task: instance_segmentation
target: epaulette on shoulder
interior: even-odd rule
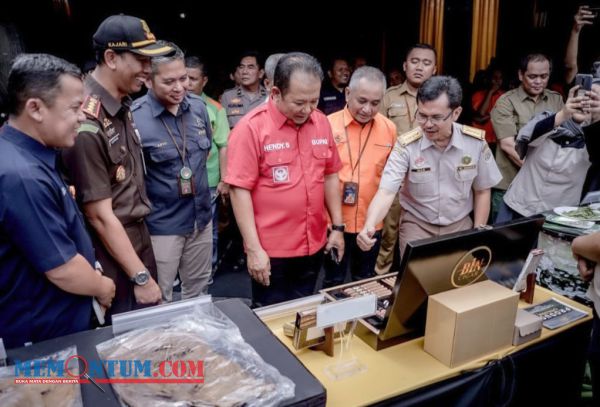
[[[77,133],[87,132],[91,133],[96,134],[100,129],[96,124],[89,122],[83,122],[77,130]]]
[[[84,101],[82,107],[82,111],[88,115],[96,119],[99,117],[100,107],[101,109],[101,103],[98,97],[94,95],[88,95]]]
[[[401,146],[404,147],[417,140],[421,138],[422,137],[422,133],[420,128],[416,128],[414,129],[409,131],[405,133],[404,133],[398,137],[398,141]]]
[[[463,125],[462,128],[462,132],[466,135],[476,138],[476,139],[485,140],[485,130],[465,125]]]

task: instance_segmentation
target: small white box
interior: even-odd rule
[[[541,336],[543,319],[536,315],[518,308],[515,324],[513,339],[513,345],[516,346],[537,338]]]

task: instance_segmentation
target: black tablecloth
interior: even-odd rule
[[[535,345],[531,346],[475,371],[464,372],[461,376],[425,387],[379,404],[377,406],[413,406],[425,407],[434,406],[455,407],[530,406],[574,406],[579,405],[581,386],[590,334],[592,321],[587,321]]]

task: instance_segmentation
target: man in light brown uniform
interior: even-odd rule
[[[408,242],[455,232],[486,224],[490,206],[490,188],[499,182],[501,177],[485,139],[483,130],[455,123],[461,112],[462,89],[456,79],[448,76],[436,76],[425,82],[418,92],[418,108],[415,118],[420,126],[400,136],[388,160],[377,192],[369,206],[364,226],[357,237],[357,243],[362,250],[368,250],[377,242],[374,238],[375,226],[383,217],[400,189],[400,202],[404,210],[399,235],[401,254]],[[473,221],[469,215],[473,211]]]
[[[429,44],[416,44],[408,50],[403,67],[406,77],[405,83],[391,87],[386,92],[381,107],[381,113],[392,121],[396,126],[398,137],[419,125],[414,120],[417,107],[416,95],[420,85],[436,73],[436,52]],[[394,257],[394,249],[398,236],[398,230],[401,213],[401,207],[397,196],[394,200],[390,209],[384,221],[381,244],[375,271],[379,274],[384,274],[390,271]]]
[[[559,112],[564,105],[562,97],[559,93],[546,89],[552,68],[550,59],[542,54],[529,54],[521,60],[520,67],[518,73],[521,84],[518,88],[508,91],[498,99],[491,113],[491,119],[498,141],[498,147],[496,151],[496,161],[503,177],[502,181],[492,190],[492,221],[495,221],[498,209],[501,205],[504,194],[523,163],[515,149],[515,138],[519,131],[533,116],[546,110],[553,112]]]

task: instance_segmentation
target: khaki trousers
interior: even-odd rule
[[[396,242],[398,238],[398,231],[399,225],[402,215],[402,208],[399,202],[399,196],[397,193],[388,213],[384,219],[380,248],[376,263],[375,272],[380,275],[389,273],[394,259],[394,250]]]
[[[432,237],[436,237],[442,235],[470,229],[473,227],[473,223],[470,217],[466,216],[462,219],[454,223],[445,226],[430,224],[418,218],[409,212],[408,211],[404,211],[399,229],[399,242],[401,255],[403,255],[406,245],[410,241],[414,241]]]
[[[212,269],[212,222],[210,222],[202,229],[197,229],[186,235],[152,235],[151,239],[158,270],[158,281],[164,302],[172,302],[173,283],[178,272],[181,279],[182,299],[193,298],[207,293],[208,282],[210,278]]]

